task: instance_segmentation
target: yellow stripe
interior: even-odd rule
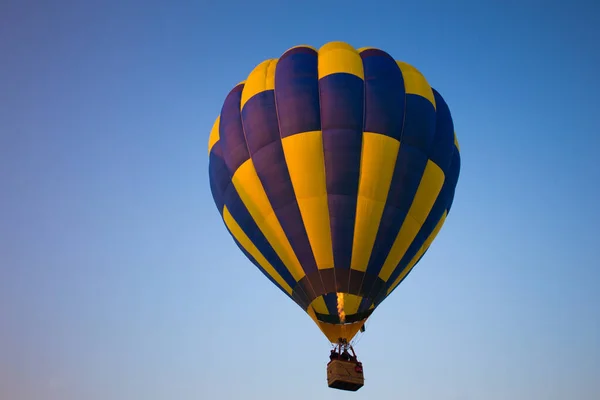
[[[418,189],[410,209],[409,214],[421,225],[425,222],[436,200],[443,185],[445,178],[443,170],[436,164],[432,161],[428,160],[427,164]]]
[[[426,98],[433,104],[434,108],[436,107],[435,99],[431,88],[423,74],[410,64],[400,61],[395,61],[401,70],[403,75],[406,93],[419,95]]]
[[[302,218],[317,265],[319,269],[333,268],[334,266],[326,186],[324,157],[321,130],[296,134],[282,139],[282,145],[288,169]]]
[[[208,145],[208,151],[209,155],[214,145],[218,142],[220,137],[219,134],[220,118],[220,114],[216,119],[214,123],[209,136]]]
[[[358,52],[353,47],[346,43],[342,42],[330,42],[320,48],[318,54],[318,67],[319,79],[334,73],[346,73],[355,75],[364,80],[364,72],[362,60]]]
[[[282,278],[279,274],[256,247],[244,232],[242,229],[232,216],[226,206],[223,208],[223,219],[229,231],[246,251],[256,260],[266,273],[270,276],[291,296],[292,294],[292,289]]]
[[[406,276],[412,269],[416,263],[423,254],[430,246],[433,241],[439,232],[445,221],[447,214],[445,211],[443,215],[436,225],[434,229],[417,253],[413,258],[407,267],[394,282],[390,287],[387,292],[388,296],[393,290]]]
[[[314,299],[310,306],[311,307],[318,313],[321,314],[329,314],[329,312],[324,299],[323,296],[319,296],[315,299]]]
[[[439,166],[432,161],[428,160],[425,170],[409,211],[381,270],[378,277],[387,282],[390,276],[398,265],[424,223],[435,202],[442,187],[445,177],[443,172]]]
[[[353,245],[351,264],[351,268],[360,271],[366,271],[381,219],[391,183],[400,144],[396,139],[376,133],[364,132],[363,137],[361,157],[359,189],[358,193]]]
[[[249,75],[245,83],[241,96],[241,104],[240,109],[242,109],[248,100],[258,93],[268,90],[273,90],[275,82],[275,71],[278,59],[270,59],[264,61],[254,68],[254,69]]]
[[[237,192],[257,225],[296,281],[299,281],[305,274],[282,228],[269,201],[255,169],[252,159],[247,159],[238,169],[234,174],[232,181]]]
[[[347,317],[348,316],[349,316],[357,313],[361,302],[363,298],[363,297],[351,294],[345,293],[344,296],[344,311]]]
[[[460,148],[457,138],[456,131],[454,134],[454,143],[458,151],[460,152]]]

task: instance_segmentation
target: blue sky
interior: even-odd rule
[[[568,400],[600,399],[600,275],[598,264],[600,214],[597,210],[600,176],[598,122],[600,8],[592,2],[443,2],[299,2],[107,1],[9,1],[0,4],[0,398],[13,400],[186,399],[342,399],[350,395],[326,388],[325,371],[329,345],[314,323],[246,260],[230,238],[213,203],[208,183],[206,146],[210,129],[228,91],[259,63],[299,44],[319,45],[339,39],[358,47],[375,46],[417,67],[449,103],[461,146],[462,170],[452,211],[435,243],[410,276],[374,313],[356,349],[365,366],[366,385],[353,398]]]

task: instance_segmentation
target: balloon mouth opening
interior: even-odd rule
[[[374,309],[371,309],[366,311],[348,315],[343,314],[343,318],[339,315],[322,314],[315,312],[315,316],[318,321],[331,324],[340,325],[346,325],[353,324],[360,321],[367,319],[372,313]]]

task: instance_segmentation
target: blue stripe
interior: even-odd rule
[[[383,50],[371,49],[361,53],[364,68],[365,82],[364,131],[378,133],[400,140],[404,119],[405,97],[404,81],[402,73],[395,60]]]
[[[274,268],[292,288],[297,284],[293,277],[260,230],[244,204],[231,181],[233,174],[245,160],[249,159],[248,147],[244,135],[241,119],[240,106],[242,85],[238,85],[228,95],[222,108],[219,128],[220,138],[215,147],[219,144],[224,157],[224,161],[227,165],[227,178],[222,175],[214,177],[220,181],[220,192],[213,196],[220,199],[229,210],[232,216],[252,242]],[[228,185],[222,189],[224,179],[228,180]],[[226,173],[221,167],[219,174]],[[215,163],[215,171],[220,167]]]
[[[209,157],[209,178],[211,191],[215,204],[221,215],[223,214],[224,201],[223,194],[230,183],[231,179],[227,166],[223,158],[220,140],[217,141],[211,150]]]
[[[446,174],[452,160],[452,156],[454,149],[454,127],[452,118],[447,104],[440,94],[437,91],[433,90],[434,97],[436,102],[436,125],[435,135],[429,151],[429,158],[441,168],[444,172]]]
[[[444,210],[449,211],[453,202],[455,191],[459,176],[460,170],[460,152],[455,148],[452,154],[452,160],[450,165],[447,169],[444,185],[428,217],[419,233],[394,272],[388,281],[388,288],[397,278],[418,251],[426,239],[431,233],[439,221]],[[415,263],[415,267],[426,254],[429,249],[428,247]],[[440,215],[440,209],[442,212]]]
[[[321,129],[318,76],[318,60],[317,53],[312,48],[300,47],[287,51],[278,61],[275,73],[275,96],[279,121],[280,136],[284,138],[291,135],[304,132],[317,131]]]
[[[455,197],[456,186],[460,172],[461,165],[461,161],[460,154],[458,149],[454,148],[451,165],[449,167],[447,175],[451,177],[450,179],[455,179],[456,181],[455,185],[451,188],[451,194],[449,195],[450,199],[448,203],[447,208],[448,213],[449,213]]]
[[[458,177],[458,175],[449,174],[450,165],[454,151],[454,131],[453,122],[447,104],[435,89],[433,92],[436,102],[436,116],[435,131],[429,149],[429,158],[439,166],[445,173],[445,179],[441,190],[427,218],[416,236],[387,282],[390,286],[407,266],[433,231],[451,201]]]
[[[235,243],[245,256],[262,272],[264,276],[268,279],[288,297],[295,301],[301,308],[305,308],[297,301],[291,296],[267,273],[253,256],[245,250],[243,246],[231,235]]]
[[[293,288],[296,284],[294,279],[270,245],[251,217],[246,208],[243,204],[231,182],[231,177],[223,159],[220,157],[221,151],[220,140],[213,147],[211,151],[209,164],[211,191],[216,205],[221,215],[223,215],[223,209],[226,204],[232,216],[252,242],[280,275],[285,282]],[[264,271],[253,257],[243,249],[235,237],[231,235],[233,239],[251,261],[264,273]],[[274,282],[272,278],[268,278]]]
[[[400,140],[402,133],[404,121],[405,95],[404,81],[402,73],[395,60],[384,51],[376,49],[370,49],[360,53],[363,63],[365,78],[364,131],[382,134]],[[379,240],[375,242],[375,246],[372,250],[370,260],[359,288],[359,293],[369,294],[374,283],[379,279],[375,279],[384,262],[393,241],[389,243],[389,247],[385,242],[386,233],[400,225],[404,219],[404,215],[388,205],[386,213],[382,214],[379,230]],[[364,311],[373,303],[368,297],[363,303]],[[397,179],[392,184],[398,185]]]
[[[452,201],[459,174],[459,169],[451,166],[446,177],[441,190],[430,212],[423,225],[416,236],[413,242],[409,247],[398,265],[388,280],[388,288],[397,278],[408,265],[430,235],[446,210]],[[459,159],[456,155],[453,159],[452,165],[454,166]]]
[[[243,85],[239,84],[228,95],[225,100],[221,111],[220,118],[219,134],[224,158],[230,173],[232,177],[238,168],[246,161],[250,158],[243,130],[240,111],[241,96]]]
[[[401,142],[408,145],[416,147],[424,153],[429,155],[429,150],[435,136],[436,112],[434,107],[429,100],[419,95],[411,94],[406,94],[405,122]]]
[[[454,145],[454,127],[449,108],[440,94],[433,90],[436,102],[436,119],[434,136],[428,146],[424,140],[419,144],[419,148],[429,146],[429,158],[439,166],[445,172],[445,180],[441,190],[426,220],[387,282],[386,287],[380,291],[379,296],[382,296],[402,273],[434,230],[444,212],[448,210],[452,203],[459,174],[460,166],[460,156]],[[427,251],[427,249],[417,261],[415,265],[421,260]],[[427,109],[425,102],[419,101]],[[386,297],[380,297],[381,301]]]
[[[241,112],[242,123],[250,155],[252,156],[267,146],[274,143],[281,143],[279,131],[273,91],[267,90],[254,95],[245,104]]]
[[[378,275],[382,268],[411,206],[419,185],[428,160],[426,155],[415,147],[405,144],[401,144],[393,175],[392,181],[371,255],[366,271],[369,274]],[[366,293],[371,292],[365,287]],[[408,120],[412,116],[407,116]]]
[[[296,286],[296,281],[260,230],[238,194],[232,183],[227,188],[224,194],[224,198],[225,204],[232,216],[250,240],[281,276],[284,280],[287,283],[292,287]]]
[[[329,314],[334,316],[338,315],[337,306],[337,294],[335,293],[330,293],[323,295],[324,301],[327,307]]]
[[[391,184],[379,228],[366,272],[370,274],[378,275],[382,268],[412,204],[413,200],[418,188],[428,160],[427,154],[435,135],[436,114],[432,104],[426,99],[417,95],[407,94],[401,143]],[[376,297],[371,288],[366,286],[362,289],[372,298]]]
[[[364,81],[355,75],[340,73],[335,73],[327,76],[319,80],[324,156],[332,243],[335,268],[349,269],[351,260],[355,221],[362,145]]]
[[[445,193],[440,191],[440,195],[434,204],[430,213],[409,247],[387,281],[387,289],[393,284],[396,279],[408,265],[413,258],[417,253],[430,235],[441,218],[446,209],[447,199],[447,191]]]
[[[380,299],[379,303],[377,305],[379,304],[393,293],[397,288],[401,286],[402,282],[414,271],[414,268],[405,276],[404,277],[392,291],[384,297]],[[428,251],[429,249],[428,247],[419,258],[415,264],[415,266],[418,265],[421,260],[425,255]]]
[[[372,299],[364,296],[359,305],[357,313],[366,312],[370,307],[373,303]]]
[[[304,225],[291,180],[285,158],[279,133],[278,120],[275,104],[274,92],[270,90],[259,93],[247,101],[242,111],[242,122],[253,162],[266,194],[285,233],[293,250],[306,274],[317,271],[317,266]],[[314,283],[321,285],[319,281]]]

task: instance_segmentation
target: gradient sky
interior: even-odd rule
[[[0,5],[0,397],[4,400],[331,399],[508,400],[600,400],[600,331],[599,204],[600,174],[598,122],[600,6],[592,1],[484,1],[357,2],[347,1],[183,1],[3,0]],[[344,40],[357,47],[376,46],[419,68],[450,105],[461,147],[462,167],[453,208],[438,238],[408,279],[374,313],[356,349],[365,366],[366,386],[354,394],[327,389],[325,368],[330,345],[308,316],[274,287],[239,251],[224,227],[208,188],[207,136],[228,91],[264,59],[278,56],[293,45],[308,44],[318,47],[331,40]]]

